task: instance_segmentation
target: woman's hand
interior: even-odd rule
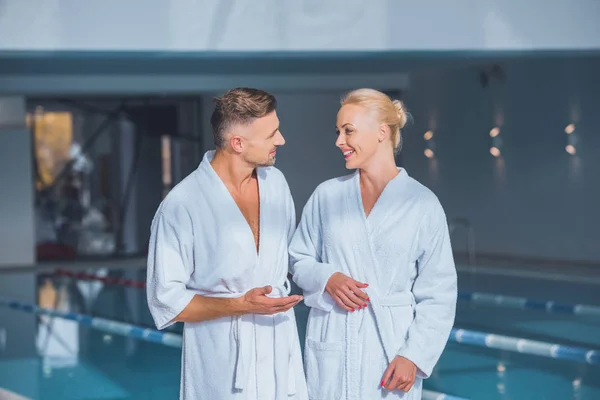
[[[339,306],[348,311],[353,311],[357,308],[367,307],[367,303],[369,300],[369,296],[360,289],[368,287],[368,284],[358,282],[347,276],[339,272],[335,272],[328,280],[325,290],[336,302]]]
[[[417,368],[415,364],[406,358],[399,356],[397,356],[389,365],[384,374],[381,384],[383,387],[390,391],[397,389],[407,392],[411,389],[415,381]]]

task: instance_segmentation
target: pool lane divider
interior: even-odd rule
[[[478,304],[499,307],[537,310],[538,311],[545,311],[549,313],[565,314],[590,317],[600,317],[600,307],[591,305],[562,303],[553,301],[529,299],[524,297],[509,296],[477,292],[459,292],[458,299],[462,301]]]
[[[523,338],[500,335],[484,332],[453,328],[448,341],[462,344],[521,353],[526,354],[573,361],[600,366],[600,351],[592,349],[531,340]],[[138,326],[117,321],[75,313],[43,308],[36,305],[7,300],[0,298],[0,305],[16,310],[72,320],[82,325],[114,334],[136,338],[173,347],[181,347],[182,339],[181,335]]]

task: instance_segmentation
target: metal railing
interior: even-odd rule
[[[476,264],[475,245],[475,237],[474,230],[471,223],[469,219],[464,217],[460,217],[454,219],[450,221],[449,226],[449,231],[451,238],[457,227],[461,227],[465,228],[467,236],[467,250],[468,262],[470,266],[474,268]]]

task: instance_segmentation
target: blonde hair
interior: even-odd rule
[[[377,90],[364,88],[351,91],[341,100],[341,106],[353,104],[362,106],[374,114],[378,121],[386,124],[390,128],[392,144],[395,152],[400,151],[402,144],[402,139],[400,130],[404,127],[408,119],[408,115],[403,103],[399,100],[393,100],[385,94]]]

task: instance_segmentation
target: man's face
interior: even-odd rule
[[[265,116],[260,118],[255,119],[252,123],[244,127],[244,134],[243,134],[245,146],[243,148],[242,156],[247,163],[261,167],[274,165],[276,157],[277,147],[285,144],[285,141],[279,129],[279,120],[275,110]]]

